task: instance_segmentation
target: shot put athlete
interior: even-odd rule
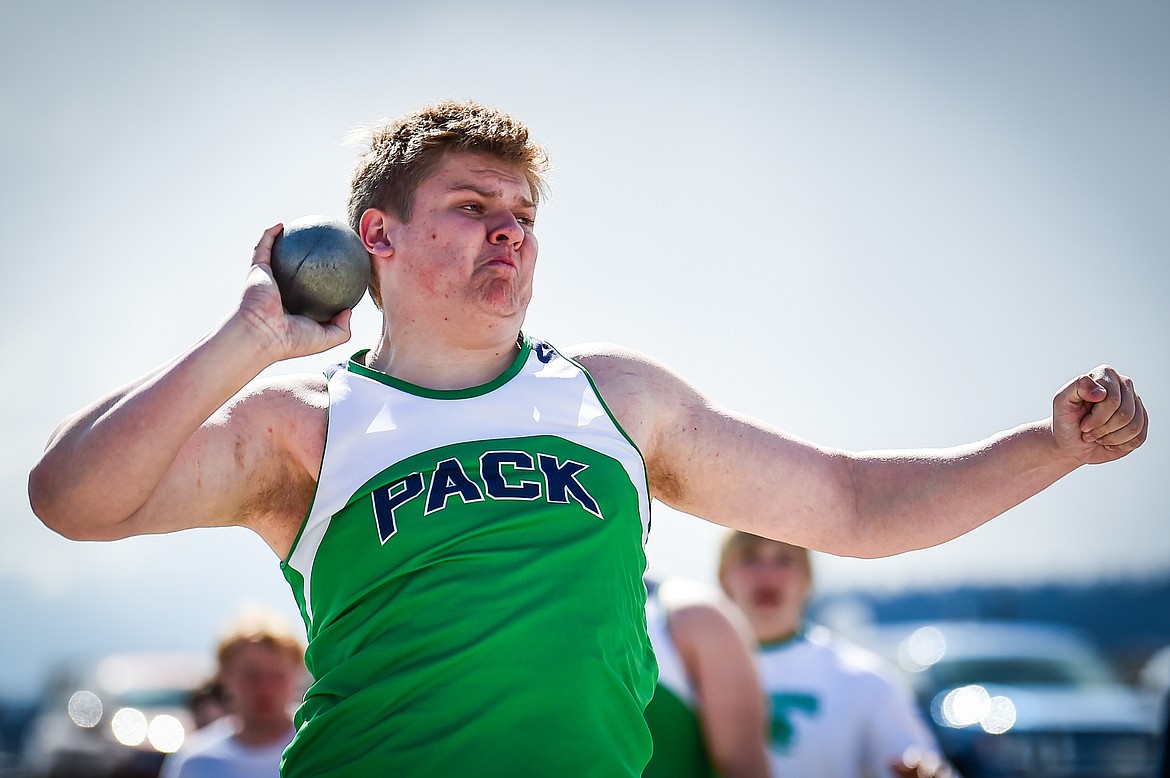
[[[560,349],[522,331],[538,252],[534,229],[548,159],[521,122],[474,103],[443,102],[375,129],[354,174],[348,217],[370,256],[372,297],[385,315],[380,338],[328,375],[257,376],[276,361],[322,352],[349,339],[349,311],[324,324],[284,312],[268,263],[278,224],[260,237],[239,304],[215,330],[173,360],[69,417],[54,432],[29,481],[31,504],[47,526],[72,539],[105,540],[198,527],[241,525],[257,531],[278,557],[308,626],[307,666],[315,679],[296,715],[298,731],[283,760],[283,775],[638,776],[650,756],[651,740],[641,713],[654,688],[655,666],[645,631],[644,547],[652,498],[726,526],[837,554],[876,557],[943,543],[987,521],[1085,464],[1115,461],[1147,438],[1146,412],[1130,380],[1106,365],[1074,378],[1055,394],[1052,416],[952,449],[854,453],[818,446],[715,404],[664,365],[630,349],[600,343]],[[999,384],[971,386],[972,402],[993,400]]]

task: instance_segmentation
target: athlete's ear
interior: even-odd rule
[[[367,251],[372,255],[388,258],[393,254],[394,248],[391,236],[392,226],[397,223],[390,215],[379,209],[369,208],[362,214],[359,224],[359,235]]]

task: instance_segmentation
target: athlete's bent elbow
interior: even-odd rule
[[[30,505],[34,514],[50,529],[54,529],[53,489],[45,482],[49,480],[42,470],[42,466],[39,462],[30,472],[28,483],[28,494]]]
[[[28,495],[31,509],[45,527],[70,540],[100,540],[109,538],[97,532],[90,522],[86,520],[86,512],[77,510],[70,506],[63,491],[55,485],[52,475],[41,463],[33,468],[30,474],[28,485]]]

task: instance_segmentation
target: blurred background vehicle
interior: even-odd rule
[[[1082,632],[1066,625],[1037,622],[937,621],[878,624],[860,638],[904,670],[947,757],[965,778],[1115,778],[1152,775],[1159,744],[1154,697],[1120,681],[1093,643]]]
[[[171,653],[125,653],[66,663],[50,676],[24,736],[22,765],[29,778],[155,778],[166,754],[177,750],[194,726],[188,704],[189,694],[206,680],[213,669],[209,658],[199,654]]]
[[[0,778],[24,778],[25,774],[20,765],[20,753],[23,735],[34,708],[32,700],[0,698]]]
[[[1166,645],[1153,653],[1143,665],[1138,675],[1138,682],[1144,690],[1155,698],[1158,709],[1156,721],[1160,723],[1161,735],[1160,752],[1156,760],[1157,764],[1154,773],[1155,778],[1170,778],[1170,645]]]

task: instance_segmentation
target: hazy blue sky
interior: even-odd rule
[[[261,542],[243,530],[207,530],[107,544],[72,544],[43,529],[27,508],[26,473],[60,418],[187,347],[224,317],[238,296],[252,247],[265,224],[311,213],[342,215],[353,151],[341,141],[356,126],[444,97],[475,98],[520,115],[553,155],[553,195],[540,216],[541,260],[527,330],[556,344],[612,339],[660,357],[723,403],[818,442],[853,449],[959,444],[1049,414],[1051,395],[1073,375],[1108,360],[1137,379],[1154,419],[1146,449],[1117,465],[1081,471],[993,523],[943,547],[879,561],[823,559],[822,586],[922,586],[977,580],[1084,580],[1170,570],[1165,501],[1170,444],[1161,427],[1170,390],[1170,3],[1149,1],[899,2],[588,2],[563,10],[551,3],[48,2],[6,4],[0,35],[0,140],[5,334],[0,350],[9,377],[0,384],[0,503],[6,530],[0,549],[0,623],[22,638],[5,642],[0,689],[27,687],[45,661],[71,651],[123,646],[210,645],[213,631],[245,601],[296,613],[274,558]],[[657,508],[649,552],[652,572],[712,581],[718,528]],[[274,371],[317,370],[377,337],[376,310],[361,303],[351,345]]]

